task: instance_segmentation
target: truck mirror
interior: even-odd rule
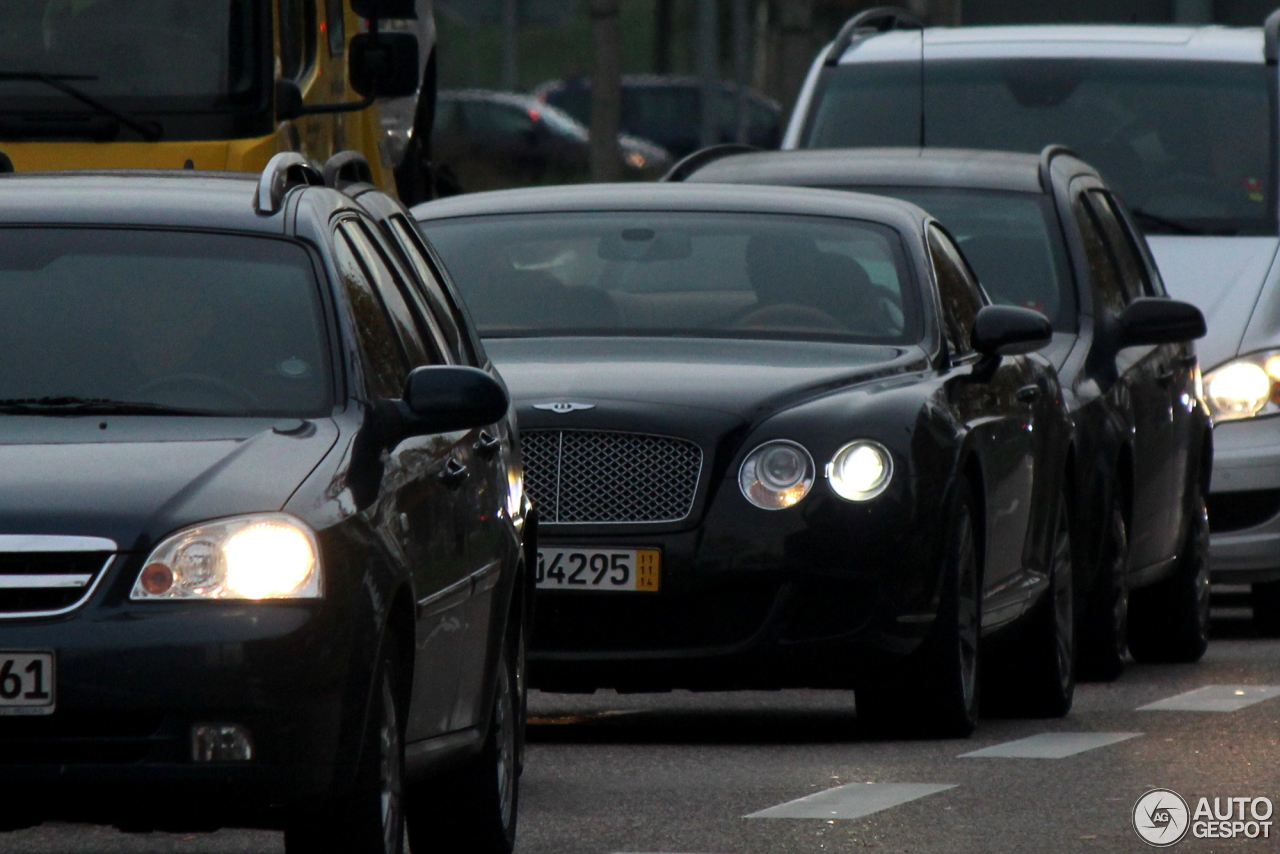
[[[349,74],[352,88],[362,96],[399,97],[413,95],[419,88],[418,40],[414,34],[400,32],[359,33],[352,37],[349,48]]]

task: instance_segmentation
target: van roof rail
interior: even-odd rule
[[[373,184],[374,180],[371,167],[366,157],[358,151],[346,150],[334,155],[325,162],[323,169],[323,178],[325,186],[340,190],[351,184]]]
[[[841,28],[834,39],[824,59],[824,64],[828,66],[837,65],[840,58],[857,38],[888,32],[892,30],[924,29],[923,22],[905,10],[897,7],[882,6],[867,9],[851,17]]]
[[[710,146],[693,152],[676,162],[671,168],[660,180],[664,182],[681,182],[705,165],[728,156],[761,151],[760,147],[739,143],[724,143]]]
[[[0,175],[17,172],[12,161],[9,156],[2,151],[0,151]]]
[[[1059,144],[1049,144],[1041,151],[1038,170],[1039,185],[1042,191],[1047,192],[1051,189],[1050,167],[1053,159],[1058,156],[1068,156],[1080,159],[1079,155],[1069,147]]]
[[[1280,61],[1280,7],[1265,18],[1264,27],[1264,58],[1267,65],[1277,65]]]
[[[324,176],[307,158],[296,152],[280,152],[271,158],[261,174],[254,202],[254,209],[258,214],[269,215],[279,212],[282,207],[284,198],[290,189],[300,186],[324,186]]]

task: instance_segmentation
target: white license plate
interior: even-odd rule
[[[604,547],[579,548],[548,546],[540,549],[536,574],[536,587],[541,589],[632,592],[657,592],[659,588],[661,552],[657,549],[614,548]]]
[[[45,715],[53,713],[55,706],[55,658],[52,652],[0,650],[0,716],[27,715]]]

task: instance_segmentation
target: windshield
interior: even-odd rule
[[[842,340],[904,344],[919,339],[919,312],[896,232],[878,224],[832,218],[749,214],[648,212],[642,213],[571,213],[461,218],[422,224],[461,289],[482,334],[489,337],[553,335],[635,335]]]
[[[1012,59],[971,61],[936,61],[925,63],[921,114],[921,77],[918,63],[884,63],[844,66],[826,71],[801,146],[810,148],[915,145],[1037,152],[1053,142],[1067,145],[1098,169],[1133,209],[1171,221],[1162,225],[1146,218],[1142,223],[1152,231],[1275,235],[1275,106],[1264,65],[1220,62],[1156,62],[1133,60]]]
[[[935,216],[950,232],[994,303],[1027,307],[1046,315],[1057,331],[1076,331],[1076,306],[1074,283],[1052,199],[1040,194],[937,188],[866,186],[841,188],[896,197],[917,205]]]
[[[149,403],[222,415],[311,416],[328,414],[332,400],[318,288],[307,252],[291,242],[253,237],[155,231],[54,228],[0,228],[0,398],[6,401],[63,398]]]
[[[259,89],[253,2],[245,0],[0,0],[0,72],[82,76],[90,78],[70,81],[88,95],[110,101],[145,99],[149,105],[160,107],[197,106],[205,108],[254,102]],[[35,110],[83,110],[82,106],[49,87],[32,81],[0,81],[0,104]]]

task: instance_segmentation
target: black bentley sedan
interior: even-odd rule
[[[530,650],[530,683],[555,690],[824,686],[856,689],[860,719],[875,727],[966,736],[977,717],[981,637],[1016,636],[1026,667],[1021,692],[1035,714],[1065,714],[1073,691],[1071,527],[1062,495],[1074,448],[1055,373],[1034,351],[1050,342],[1050,322],[1032,309],[989,305],[949,234],[921,209],[899,201],[827,191],[658,184],[524,190],[456,197],[413,210],[459,286],[518,405],[529,490],[541,519],[536,622]]]
[[[513,842],[522,732],[524,623],[533,533],[509,397],[488,359],[440,332],[471,328],[421,275],[419,238],[397,235],[294,154],[281,154],[260,175],[190,172],[29,174],[0,176],[0,827],[8,829],[57,818],[112,823],[127,829],[204,829],[227,825],[284,827],[286,851],[399,854],[407,831],[425,849],[510,852]]]
[[[1045,351],[1057,368],[1072,417],[1080,459],[1070,486],[1075,503],[1080,674],[1110,680],[1121,673],[1127,647],[1141,661],[1196,661],[1205,653],[1209,628],[1209,572],[1206,504],[1212,458],[1212,433],[1192,340],[1205,334],[1204,318],[1196,307],[1168,298],[1148,245],[1124,205],[1093,168],[1060,146],[1049,146],[1040,155],[945,149],[854,149],[755,154],[729,153],[694,169],[686,180],[816,186],[881,193],[917,203],[946,222],[988,293],[997,303],[1035,307],[1054,321],[1054,344]]]

